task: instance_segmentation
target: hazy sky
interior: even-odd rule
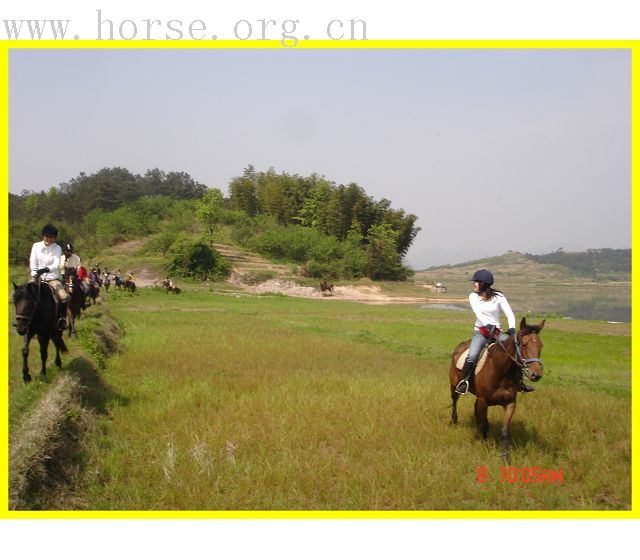
[[[84,172],[91,173],[104,167],[121,166],[141,175],[149,168],[186,172],[201,183],[227,191],[229,179],[241,174],[246,165],[304,175],[316,172],[337,183],[356,182],[376,199],[389,198],[393,206],[417,215],[421,230],[408,255],[407,264],[419,268],[502,254],[508,250],[541,253],[557,249],[628,248],[631,242],[630,109],[630,53],[623,50],[191,50],[29,50],[10,50],[10,192],[49,189]]]

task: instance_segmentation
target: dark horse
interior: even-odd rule
[[[29,382],[33,379],[29,373],[28,363],[29,347],[30,340],[35,336],[38,338],[42,365],[40,374],[45,377],[49,341],[52,340],[56,348],[55,366],[62,367],[60,352],[66,352],[67,348],[62,338],[62,333],[57,324],[57,307],[52,290],[46,283],[37,280],[19,286],[13,283],[14,287],[13,301],[15,306],[16,320],[14,324],[19,334],[24,337],[24,345],[22,349],[23,359],[23,379],[25,383]]]
[[[75,320],[80,317],[82,309],[83,299],[82,289],[81,285],[82,283],[75,274],[65,274],[65,289],[70,296],[67,307],[68,327],[69,339],[73,334],[77,334],[75,328]]]
[[[320,283],[320,289],[323,296],[329,295],[333,295],[334,293],[334,288],[333,284],[330,284],[324,280]]]
[[[162,281],[162,285],[167,291],[175,294],[179,294],[181,293],[181,289],[167,280]]]
[[[131,293],[135,292],[136,288],[135,282],[132,280],[126,279],[123,285],[125,290],[129,290]]]
[[[121,290],[125,283],[120,276],[116,274],[115,276],[114,274],[114,281],[116,288],[116,289]]]
[[[487,414],[489,406],[499,405],[504,407],[504,414],[502,430],[503,450],[503,459],[508,462],[509,444],[509,428],[516,406],[516,398],[521,382],[521,373],[535,382],[543,376],[543,366],[540,356],[543,345],[539,335],[545,323],[544,319],[539,325],[528,325],[523,317],[517,335],[488,348],[487,360],[478,373],[471,378],[469,390],[476,396],[474,411],[477,424],[484,438],[487,438],[489,426]],[[453,353],[449,373],[452,403],[452,423],[457,424],[457,400],[461,395],[455,392],[456,385],[462,378],[462,372],[456,365],[459,357],[469,346],[469,340],[457,346]]]
[[[100,290],[100,286],[97,282],[91,281],[89,284],[89,289],[87,295],[87,300],[91,299],[94,305],[96,303],[96,299],[99,295]]]

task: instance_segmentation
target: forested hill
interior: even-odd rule
[[[460,269],[466,272],[486,267],[511,274],[516,273],[535,281],[541,275],[547,278],[553,277],[558,280],[575,277],[616,281],[630,281],[631,269],[631,249],[621,249],[601,248],[588,250],[581,252],[570,252],[560,249],[551,253],[539,255],[511,251],[503,255],[446,266],[432,267],[422,272],[428,275],[441,270],[445,276],[459,274]]]
[[[299,263],[310,276],[349,277],[369,276],[374,279],[402,279],[410,273],[401,262],[420,229],[416,226],[417,216],[392,207],[389,199],[375,200],[358,184],[339,185],[317,174],[306,177],[276,172],[272,169],[262,173],[249,165],[241,174],[230,181],[227,196],[218,188],[210,188],[194,180],[185,172],[165,172],[155,168],[139,176],[123,168],[106,168],[90,175],[84,173],[47,191],[35,192],[24,191],[19,195],[9,194],[10,239],[9,260],[16,265],[27,260],[31,243],[39,238],[42,225],[50,221],[58,227],[60,242],[71,241],[88,257],[104,248],[126,240],[157,234],[165,235],[158,244],[164,255],[185,246],[184,236],[200,236],[211,244],[221,226],[231,229],[234,242],[268,256]]]
[[[631,269],[631,249],[616,249],[604,248],[602,249],[589,249],[584,252],[567,252],[559,250],[549,254],[539,255],[526,254],[526,256],[538,263],[543,264],[556,264],[564,266],[576,274],[587,275],[592,275],[614,273],[630,273]]]

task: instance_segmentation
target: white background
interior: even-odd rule
[[[147,0],[111,0],[75,2],[60,0],[55,3],[43,0],[24,2],[5,0],[0,9],[1,19],[70,19],[73,32],[83,39],[97,38],[97,10],[102,10],[103,17],[114,20],[177,19],[184,21],[201,19],[214,29],[220,39],[233,39],[233,24],[241,19],[255,21],[266,18],[280,22],[286,19],[298,19],[312,38],[318,38],[332,19],[366,19],[369,39],[637,39],[639,31],[635,0],[424,0],[420,1],[396,0],[386,2],[358,0],[347,2],[335,0],[309,1],[268,1],[200,2],[185,0],[170,3]]]
[[[203,521],[99,520],[12,520],[0,522],[0,541],[10,557],[59,559],[86,558],[280,558],[284,559],[385,558],[421,558],[449,556],[455,558],[489,558],[512,557],[522,560],[559,557],[566,554],[581,558],[624,557],[625,553],[638,548],[632,533],[638,529],[637,521],[549,520],[422,520],[416,521],[372,520],[207,520]],[[321,2],[279,1],[194,2],[185,0],[168,4],[149,1],[22,2],[4,1],[0,13],[1,19],[72,19],[73,32],[83,39],[96,38],[96,10],[102,9],[103,16],[115,21],[153,19],[205,20],[221,39],[233,39],[233,25],[237,20],[298,19],[311,38],[319,38],[329,20],[365,19],[368,39],[637,39],[640,32],[634,6],[638,3],[630,0],[438,0],[377,2],[325,0]]]

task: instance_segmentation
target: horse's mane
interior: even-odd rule
[[[34,281],[30,281],[16,287],[13,296],[13,300],[14,304],[25,298],[30,297],[37,299],[40,294],[40,298],[46,299],[50,296],[53,300],[53,295],[50,286],[46,285],[41,287],[39,293],[37,283]]]
[[[13,295],[13,299],[14,303],[29,295],[37,296],[37,287],[34,282],[29,282],[24,284],[23,284],[16,287]]]

